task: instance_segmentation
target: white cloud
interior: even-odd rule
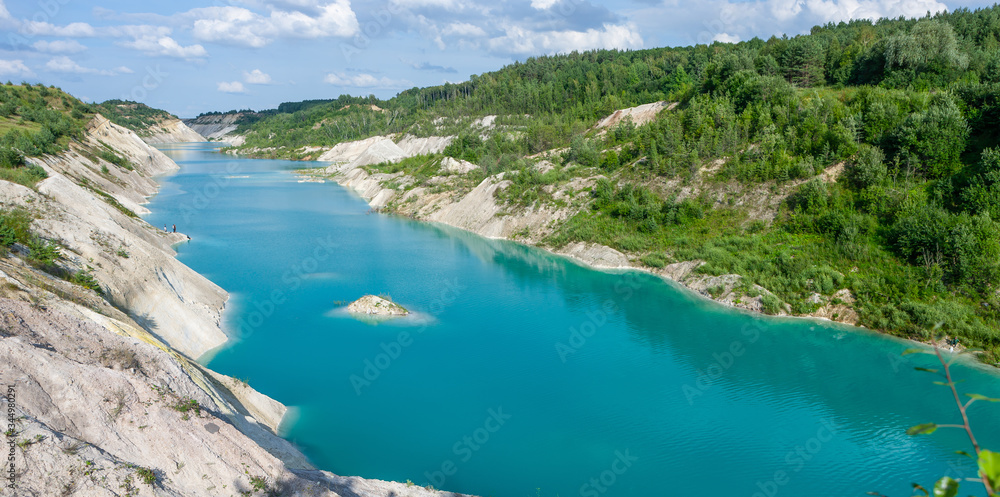
[[[531,6],[537,10],[546,10],[550,8],[558,2],[558,0],[531,0]]]
[[[342,37],[352,36],[358,32],[359,28],[358,22],[355,14],[351,8],[349,0],[338,0],[319,7],[320,15],[314,18],[297,11],[273,11],[270,19],[283,35],[305,38],[319,38],[332,35]]]
[[[97,30],[89,24],[81,22],[76,22],[63,26],[57,26],[47,22],[31,21],[23,21],[21,28],[22,34],[33,36],[54,36],[70,38],[93,37],[98,35]]]
[[[720,33],[714,36],[713,41],[716,41],[724,43],[739,43],[740,39],[739,35],[733,35],[726,33]]]
[[[102,70],[80,66],[78,63],[66,56],[59,56],[48,61],[45,66],[48,70],[61,73],[84,74],[91,74],[107,76],[113,76],[122,73],[132,73],[133,71],[126,67],[122,66],[114,70]]]
[[[200,18],[194,21],[192,35],[199,40],[209,42],[223,42],[252,47],[262,47],[273,41],[274,30],[263,17],[247,9],[227,6],[228,7],[210,7],[191,10],[190,14]]]
[[[378,78],[370,74],[365,73],[349,76],[342,73],[330,73],[324,79],[325,83],[341,86],[364,88],[395,89],[407,88],[412,87],[412,83],[406,80],[393,80],[386,77]]]
[[[114,76],[117,72],[98,69],[93,69],[88,67],[84,67],[77,63],[72,59],[64,55],[49,60],[45,65],[45,68],[53,72],[60,72],[74,74],[98,74],[102,76]]]
[[[218,91],[226,93],[247,93],[246,89],[242,83],[238,81],[231,82],[222,82],[218,83],[217,87]]]
[[[232,6],[196,8],[183,15],[193,20],[192,34],[199,41],[226,43],[257,48],[262,47],[281,37],[312,39],[330,37],[349,37],[359,32],[359,25],[349,0],[337,0],[319,5],[311,0],[295,3],[302,7],[309,7],[309,13],[298,10],[283,10],[270,5],[270,14],[266,17],[245,8]]]
[[[64,54],[77,53],[85,51],[88,48],[75,40],[66,40],[44,41],[36,41],[32,46],[34,49],[41,52],[57,54]]]
[[[10,75],[33,76],[33,72],[24,64],[22,60],[6,60],[0,59],[0,75],[10,76]]]
[[[125,66],[124,66],[120,66],[114,70],[115,72],[123,74],[131,74],[135,72],[130,68]]]
[[[506,26],[504,36],[492,38],[489,42],[489,47],[493,52],[516,54],[562,53],[595,49],[634,49],[643,47],[643,39],[634,25],[619,25],[605,24],[600,30],[591,28],[585,31],[533,31],[514,25]]]
[[[442,34],[446,35],[465,36],[479,37],[486,36],[486,32],[478,26],[463,22],[453,22],[447,26],[442,30]]]
[[[427,7],[434,7],[443,8],[447,10],[460,10],[472,2],[464,2],[453,0],[392,0],[392,4],[396,6],[408,9],[411,9]]]
[[[164,26],[138,25],[112,27],[108,32],[111,36],[132,37],[133,41],[125,41],[116,43],[120,46],[141,51],[150,56],[163,56],[187,59],[205,58],[208,54],[202,45],[198,44],[186,46],[180,45],[177,41],[170,37],[171,29]]]
[[[271,84],[272,80],[271,76],[268,74],[263,72],[258,69],[254,69],[253,71],[248,72],[244,71],[244,81],[249,84],[255,84],[264,85]]]

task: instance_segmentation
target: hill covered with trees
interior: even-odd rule
[[[734,273],[775,293],[764,302],[770,312],[808,313],[816,307],[815,294],[830,296],[840,287],[852,290],[860,324],[903,336],[927,339],[933,328],[986,350],[985,361],[1000,360],[1000,83],[1000,6],[973,11],[964,9],[917,19],[862,20],[814,27],[808,35],[639,51],[599,51],[533,58],[456,84],[406,90],[390,100],[344,96],[335,100],[286,104],[240,130],[246,134],[245,154],[271,146],[268,156],[302,157],[301,146],[324,146],[382,134],[457,135],[443,154],[479,164],[481,178],[504,171],[513,184],[502,195],[505,202],[527,207],[546,201],[544,187],[586,172],[598,172],[608,178],[594,186],[589,206],[567,221],[546,243],[555,247],[578,240],[601,243],[634,255],[651,267],[697,258],[708,262],[698,270],[712,274]],[[641,127],[626,121],[604,134],[593,129],[594,123],[618,109],[663,100],[679,104]],[[790,190],[780,205],[763,217],[746,192]],[[538,153],[557,150],[561,169],[543,174],[533,167]],[[498,115],[493,131],[469,127],[473,119]],[[681,195],[681,189],[695,185],[699,195]]]

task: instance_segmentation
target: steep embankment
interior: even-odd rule
[[[149,144],[195,142],[205,141],[205,138],[189,128],[177,117],[160,109],[155,109],[138,102],[119,100],[109,100],[96,105],[96,110],[118,125],[133,131]]]
[[[227,293],[175,259],[171,244],[187,239],[183,235],[169,234],[151,226],[132,214],[149,212],[140,204],[158,188],[152,177],[174,170],[178,166],[161,152],[145,143],[134,133],[97,115],[87,135],[86,146],[112,149],[128,161],[131,169],[97,159],[91,160],[83,146],[72,146],[68,153],[31,160],[50,170],[50,177],[39,184],[37,193],[17,185],[6,186],[6,204],[23,206],[40,214],[34,225],[42,236],[59,241],[66,249],[67,257],[80,266],[91,265],[95,277],[107,288],[106,297],[119,308],[126,309],[138,321],[173,348],[190,357],[196,358],[228,340],[220,327],[221,311],[228,297]]]
[[[184,124],[201,136],[209,140],[226,142],[233,146],[240,146],[245,138],[234,133],[237,129],[241,120],[245,118],[245,113],[230,113],[228,114],[222,114],[204,115],[194,119],[188,119],[184,120]]]
[[[735,274],[711,275],[697,271],[706,262],[699,260],[683,261],[656,268],[645,264],[640,254],[626,254],[612,248],[592,243],[576,242],[553,247],[547,242],[571,217],[589,208],[593,201],[591,192],[598,180],[606,177],[600,169],[558,165],[563,150],[553,150],[533,157],[532,173],[540,177],[550,173],[563,178],[550,184],[527,187],[539,190],[538,196],[526,202],[523,188],[506,172],[483,177],[478,165],[449,157],[430,156],[411,168],[378,167],[378,163],[397,163],[419,155],[440,154],[454,137],[417,138],[407,135],[401,137],[381,136],[340,144],[321,153],[319,160],[334,162],[321,173],[354,190],[375,209],[384,210],[426,221],[443,223],[488,237],[513,240],[537,246],[599,268],[614,269],[631,268],[644,270],[676,282],[720,303],[756,312],[765,312],[763,299],[772,293],[758,285],[745,283],[742,276]],[[748,189],[738,184],[709,181],[720,165],[716,163],[700,169],[691,182],[671,181],[659,186],[678,201],[706,195],[723,204],[738,193],[743,203],[760,218],[773,217],[780,204],[802,181],[794,182],[777,189],[765,188]],[[824,318],[857,325],[858,314],[852,309],[853,297],[847,289],[828,296],[814,294],[815,311],[803,316]],[[638,126],[655,119],[658,113],[676,108],[675,104],[658,102],[618,111],[600,121],[594,129],[601,132],[627,118]],[[791,309],[784,307],[773,314],[788,315]],[[825,180],[835,182],[836,172],[832,170]]]
[[[176,169],[176,164],[128,130],[97,115],[82,142],[71,143],[67,152],[28,159],[46,170],[49,177],[37,184],[37,190],[0,180],[0,210],[30,212],[32,233],[59,244],[55,267],[41,271],[26,262],[34,250],[18,244],[0,260],[0,382],[4,387],[4,404],[13,407],[14,427],[5,434],[14,449],[13,474],[17,495],[233,495],[272,491],[277,495],[423,496],[435,493],[398,483],[341,477],[314,469],[297,449],[274,433],[287,409],[244,383],[208,370],[191,359],[227,340],[218,323],[227,293],[176,260],[170,245],[187,239],[183,235],[163,232],[147,224],[132,213],[157,189],[152,177]],[[51,274],[76,274],[88,268],[102,290],[100,294]]]
[[[149,128],[149,134],[142,137],[144,141],[150,144],[183,143],[188,142],[200,142],[207,141],[206,138],[190,128],[181,119],[172,119],[160,122]]]

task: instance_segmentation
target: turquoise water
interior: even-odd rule
[[[726,309],[643,273],[600,273],[536,249],[409,220],[369,213],[365,201],[336,184],[299,183],[292,171],[303,163],[237,159],[212,152],[211,145],[187,144],[163,148],[183,169],[166,178],[147,218],[155,226],[174,224],[194,239],[178,247],[179,259],[228,290],[233,296],[226,314],[227,326],[238,337],[209,360],[214,370],[247,380],[258,390],[298,410],[297,419],[287,424],[285,436],[300,446],[318,467],[342,474],[401,481],[487,496],[525,496],[774,495],[861,496],[872,490],[893,496],[909,496],[911,481],[930,485],[941,475],[974,477],[974,469],[953,451],[971,450],[957,429],[917,438],[903,434],[906,427],[923,422],[958,422],[948,389],[930,384],[935,378],[912,367],[932,365],[928,356],[899,356],[906,343],[857,329],[803,320],[766,319]],[[364,323],[346,316],[339,307],[367,293],[385,293],[417,314],[400,322]],[[981,443],[1000,448],[1000,407],[975,405],[970,412]],[[976,368],[958,367],[963,389],[1000,397],[997,377]],[[977,489],[966,483],[962,496]]]

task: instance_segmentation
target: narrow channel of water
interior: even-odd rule
[[[147,218],[154,226],[174,224],[194,239],[178,247],[179,259],[233,294],[226,317],[228,327],[241,336],[211,358],[210,367],[241,379],[299,412],[285,433],[321,468],[341,474],[402,481],[488,496],[813,495],[860,496],[874,490],[893,497],[910,495],[911,481],[929,486],[942,475],[974,477],[974,465],[953,451],[972,449],[957,429],[917,438],[904,435],[905,428],[923,422],[956,422],[959,418],[947,388],[931,385],[935,378],[912,367],[932,365],[929,356],[900,356],[907,343],[866,331],[804,320],[772,319],[737,312],[696,297],[648,274],[596,272],[549,253],[508,242],[489,240],[457,230],[367,212],[366,202],[334,183],[301,183],[291,171],[304,163],[239,159],[216,153],[213,145],[185,144],[162,147],[182,168],[165,179]],[[382,324],[361,323],[338,310],[343,304],[368,293],[387,294],[418,317]],[[1000,450],[999,406],[975,405],[970,412],[982,445]],[[956,372],[964,390],[1000,397],[996,374],[962,366]],[[966,483],[962,495],[981,491]]]

